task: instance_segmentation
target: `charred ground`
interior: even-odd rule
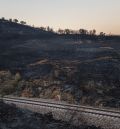
[[[112,36],[108,36],[100,38],[99,36],[93,36],[91,39],[91,36],[79,35],[60,35],[50,32],[20,24],[0,21],[0,85],[0,93],[4,95],[7,94],[11,94],[19,96],[32,97],[39,97],[44,98],[55,99],[57,95],[61,95],[61,100],[71,103],[83,104],[86,105],[99,106],[120,107],[120,42],[119,37]]]

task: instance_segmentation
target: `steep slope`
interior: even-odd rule
[[[56,97],[60,96],[61,100],[66,101],[70,103],[84,104],[96,106],[101,106],[120,107],[120,46],[120,42],[113,40],[105,40],[101,41],[97,40],[80,40],[66,39],[61,36],[57,36],[52,33],[53,37],[48,38],[40,38],[42,32],[29,27],[29,29],[25,29],[23,25],[14,24],[14,26],[10,25],[13,23],[2,23],[4,33],[8,33],[6,29],[9,25],[11,29],[15,26],[17,34],[19,31],[19,25],[21,30],[23,31],[23,38],[14,37],[14,33],[10,32],[12,36],[9,40],[5,38],[0,39],[0,74],[0,80],[1,94],[13,94],[18,96],[35,97],[39,97],[48,99],[56,99]],[[30,35],[35,35],[30,31],[35,31],[39,36],[25,36],[28,30]],[[21,76],[19,79],[15,79],[16,74]],[[46,37],[48,32],[44,32]],[[8,88],[9,92],[5,90]],[[7,35],[1,35],[4,37]],[[9,89],[9,83],[11,84]]]
[[[26,25],[21,24],[19,23],[11,22],[7,20],[4,20],[0,19],[0,39],[13,39],[11,38],[17,39],[15,38],[22,39],[30,38],[28,39],[33,38],[49,38],[54,36],[55,35],[54,33],[49,31],[49,32],[42,29],[33,27]]]

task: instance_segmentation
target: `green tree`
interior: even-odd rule
[[[60,29],[58,31],[59,34],[64,34],[64,30]]]
[[[66,34],[70,34],[70,29],[65,29],[64,32]]]
[[[84,35],[88,34],[88,31],[84,29],[80,29],[79,32],[80,34]]]
[[[3,18],[2,16],[1,20],[5,20],[4,16]]]
[[[104,32],[100,32],[100,36],[105,36],[105,33]]]
[[[24,21],[20,21],[21,24],[24,25],[27,23]]]
[[[40,27],[40,29],[45,31],[47,29],[44,27]]]
[[[14,19],[13,22],[18,23],[18,20],[16,19]]]
[[[52,32],[54,32],[54,30],[48,26],[47,29],[47,31]]]
[[[12,22],[12,19],[10,17],[9,22]]]
[[[96,31],[97,30],[93,29],[92,34],[95,35],[96,35]]]

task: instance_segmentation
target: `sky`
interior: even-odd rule
[[[8,19],[11,18],[16,18],[21,21],[22,20],[26,21],[28,24],[33,25],[37,27],[44,26],[49,26],[55,29],[56,30],[60,28],[65,29],[65,28],[76,29],[76,30],[81,28],[88,29],[88,30],[95,29],[99,32],[103,31],[104,32],[108,34],[120,34],[120,0],[0,0],[0,17],[4,17]]]

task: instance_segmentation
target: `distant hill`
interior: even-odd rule
[[[0,19],[0,39],[30,39],[36,38],[41,39],[41,38],[44,39],[54,38],[59,37],[64,39],[81,40],[111,40],[120,41],[120,36],[118,35],[102,35],[104,36],[98,35],[84,34],[80,33],[78,34],[64,33],[60,34],[55,32],[50,28],[48,30],[43,27],[41,27],[37,28],[29,25],[26,25],[24,21],[23,21],[19,23],[17,19],[12,20]],[[17,22],[14,21],[17,20]],[[65,28],[64,32],[66,30]]]
[[[52,37],[56,34],[54,32],[46,31],[42,29],[33,27],[28,25],[21,24],[19,23],[11,22],[7,20],[0,19],[0,38],[4,39],[17,38],[43,38]]]

